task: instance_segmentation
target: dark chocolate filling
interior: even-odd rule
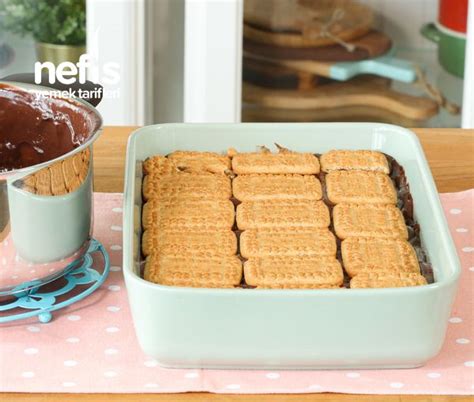
[[[78,102],[71,99],[50,97],[45,94],[27,91],[10,85],[0,84],[0,172],[15,170],[39,164],[59,157],[73,150],[85,142],[98,126],[99,122],[94,113]]]

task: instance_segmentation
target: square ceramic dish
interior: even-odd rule
[[[408,368],[422,365],[439,352],[443,342],[460,272],[460,266],[429,168],[417,137],[408,130],[393,125],[355,123],[288,124],[176,124],[149,126],[138,130],[131,136],[128,144],[124,208],[124,273],[134,324],[140,345],[146,354],[153,357],[162,365],[167,367],[316,369],[323,368]],[[224,152],[231,146],[242,152],[255,151],[258,145],[270,146],[275,142],[296,151],[320,153],[333,149],[374,149],[392,155],[405,168],[414,201],[416,219],[421,226],[422,240],[434,270],[435,283],[420,287],[381,289],[289,290],[205,289],[169,287],[148,282],[140,278],[141,198],[142,163],[147,157],[157,154],[165,155],[176,150],[190,150]]]

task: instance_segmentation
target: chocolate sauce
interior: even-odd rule
[[[91,111],[79,103],[70,99],[49,97],[43,94],[28,91],[0,83],[0,172],[15,170],[31,166],[54,159],[67,153],[85,142],[89,135],[93,133],[99,122]]]

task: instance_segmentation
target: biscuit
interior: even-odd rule
[[[396,272],[392,273],[378,272],[361,272],[351,279],[350,284],[350,288],[385,288],[402,287],[427,285],[426,279],[420,273],[404,272]]]
[[[246,201],[237,206],[236,219],[238,228],[242,230],[284,227],[305,228],[327,228],[330,223],[329,211],[327,206],[322,201],[310,200],[267,200],[263,201]]]
[[[226,256],[235,255],[237,251],[237,239],[235,233],[230,230],[213,230],[209,231],[199,230],[162,230],[156,227],[152,227],[144,231],[142,239],[142,250],[145,257],[151,254],[178,255],[197,255]]]
[[[143,163],[143,173],[147,175],[151,175],[158,176],[169,174],[174,174],[179,172],[178,168],[174,161],[170,160],[164,156],[158,155],[154,156],[146,159]]]
[[[41,195],[47,196],[52,194],[51,187],[51,173],[49,169],[48,168],[44,168],[40,170],[35,174],[36,178],[36,194]]]
[[[292,228],[279,228],[277,229],[253,229],[245,230],[240,236],[240,252],[243,258],[258,257],[281,256],[320,256],[325,255],[335,258],[336,254],[336,243],[334,235],[327,228],[321,229],[304,229],[296,230]]]
[[[238,257],[234,256],[217,256],[213,257],[209,256],[204,257],[192,256],[171,256],[159,254],[153,254],[147,257],[145,264],[144,278],[149,281],[163,285],[187,287],[218,288],[231,288],[239,285],[242,278],[242,264]]]
[[[352,277],[362,272],[369,272],[380,271],[385,273],[404,272],[420,273],[420,269],[415,250],[410,243],[404,240],[379,238],[364,238],[350,237],[341,242],[341,251],[344,267],[349,276]]]
[[[237,153],[232,159],[232,168],[235,173],[240,174],[317,174],[320,170],[319,162],[316,156],[310,153],[282,152],[278,153],[260,152],[255,153]]]
[[[36,193],[36,177],[35,173],[25,177],[15,182],[15,185],[19,187],[23,190],[32,193]]]
[[[65,186],[69,192],[71,192],[78,188],[82,183],[75,171],[72,159],[65,159],[62,164],[62,170],[64,181]]]
[[[230,179],[224,175],[218,175],[209,173],[195,174],[181,172],[176,174],[159,176],[151,175],[145,175],[143,182],[143,195],[145,200],[154,199],[160,199],[173,197],[188,198],[217,199],[229,199],[232,195]]]
[[[181,151],[176,151],[168,155],[168,159],[174,162],[180,170],[187,170],[199,172],[226,173],[231,167],[231,162],[229,157],[225,155],[221,155],[217,153],[209,152]]]
[[[153,226],[163,229],[176,228],[185,228],[214,229],[218,228],[231,229],[234,222],[234,206],[230,200],[209,200],[193,199],[169,198],[165,200],[150,200],[143,206],[142,223],[145,230]]]
[[[88,170],[88,158],[83,155],[82,153],[78,153],[73,156],[72,157],[72,164],[75,174],[80,178],[81,182],[82,182],[86,175]]]
[[[390,171],[387,159],[382,152],[366,150],[333,150],[323,154],[320,158],[321,168],[324,172],[328,172],[336,170],[354,170],[377,171],[388,174]]]
[[[352,204],[342,203],[336,205],[333,209],[333,222],[336,235],[341,239],[345,239],[349,237],[374,237],[395,238],[407,240],[408,236],[407,228],[402,213],[396,206],[387,204]]]
[[[65,183],[64,176],[63,178],[62,162],[58,162],[51,165],[49,168],[51,176],[51,189],[52,195],[63,195],[68,192]]]
[[[389,176],[381,172],[363,171],[331,171],[325,177],[326,183],[327,195],[330,202],[336,204],[344,202],[349,203],[369,203],[396,204],[397,200],[397,195],[393,184]]]
[[[267,257],[263,258],[250,258],[244,264],[244,275],[247,284],[259,288],[279,288],[288,289],[311,288],[336,288],[341,286],[343,282],[343,272],[340,264],[335,258],[327,257]]]
[[[322,191],[320,182],[315,176],[309,175],[278,175],[258,174],[239,175],[232,181],[233,193],[236,198],[241,201],[250,201],[276,199],[297,199],[320,200],[322,197]]]

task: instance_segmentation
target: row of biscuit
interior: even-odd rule
[[[408,241],[408,232],[402,213],[396,206],[397,196],[395,188],[389,175],[390,169],[386,158],[383,154],[372,151],[331,151],[321,156],[321,162],[328,202],[335,206],[332,212],[335,235],[341,240],[341,254],[344,267],[351,280],[350,288],[370,287],[409,286],[425,284],[426,280],[421,274],[417,257],[414,249]]]
[[[228,157],[210,153],[184,152],[174,152],[166,157],[156,156],[149,159],[144,163],[143,195],[146,202],[143,208],[143,224],[142,251],[146,258],[144,277],[148,280],[165,285],[199,287],[233,287],[240,284],[242,276],[242,264],[237,255],[237,240],[232,228],[235,218],[234,205],[230,199],[232,194],[230,178],[224,173],[230,169],[230,161]]]
[[[276,154],[268,152],[236,154],[231,163],[237,176],[233,181],[233,194],[242,203],[237,206],[236,221],[238,229],[243,231],[240,237],[240,250],[242,257],[246,259],[243,267],[246,284],[260,288],[330,288],[341,287],[343,280],[342,266],[336,258],[337,247],[335,237],[329,230],[330,220],[329,210],[322,200],[322,186],[316,175],[320,169],[318,158],[313,154],[291,152],[280,147],[280,152]]]
[[[15,185],[17,185],[25,191],[35,194],[45,196],[55,196],[64,195],[76,191],[85,181],[89,172],[90,162],[91,157],[89,148],[86,149],[70,157],[52,164],[15,182]]]

